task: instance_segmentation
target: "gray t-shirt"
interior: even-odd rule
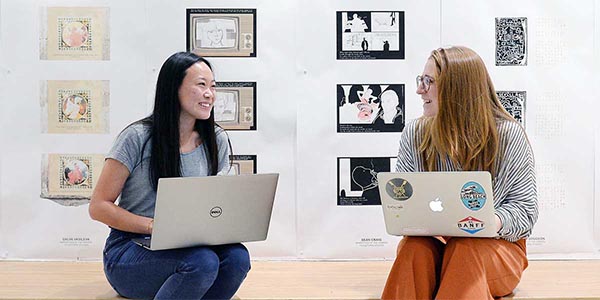
[[[114,159],[125,165],[130,173],[123,187],[118,205],[134,214],[153,218],[154,214],[156,195],[150,180],[150,160],[152,141],[149,141],[150,127],[138,123],[128,127],[117,137],[113,146],[106,157]],[[206,147],[202,144],[190,152],[181,154],[182,177],[199,177],[208,175],[209,171]],[[229,147],[227,135],[222,128],[214,127],[217,136],[218,158],[219,162],[218,167],[219,174],[227,173],[229,169]]]

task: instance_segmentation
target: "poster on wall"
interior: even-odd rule
[[[380,205],[381,203],[378,185],[377,174],[380,172],[389,172],[395,169],[397,157],[338,157],[337,166],[338,164],[338,179],[337,206],[365,205]]]
[[[101,173],[104,162],[105,155],[101,154],[42,154],[41,179],[41,198],[48,199],[64,206],[77,206],[89,203],[94,186]]]
[[[336,15],[337,33],[337,60],[395,59],[405,59],[404,11],[337,11]]]
[[[256,130],[256,82],[217,82],[216,91],[216,99],[214,105],[214,109],[215,121],[222,127],[227,130]]]
[[[110,54],[109,7],[41,7],[40,38],[40,59],[45,60],[110,60]]]
[[[495,18],[496,52],[496,66],[527,66],[528,54],[527,17],[517,17],[515,18]]]
[[[109,133],[109,81],[76,81],[40,81],[41,128],[42,133]]]
[[[498,97],[503,106],[512,117],[516,120],[524,127],[525,127],[526,100],[526,91],[495,91]]]
[[[212,8],[208,9],[196,8],[188,8],[186,12],[187,51],[193,52],[204,57],[256,57],[256,9],[220,9]]]
[[[337,133],[378,132],[400,132],[404,129],[405,123],[405,95],[404,84],[337,84]]]
[[[231,168],[228,175],[239,175],[256,174],[257,166],[257,155],[230,155]]]

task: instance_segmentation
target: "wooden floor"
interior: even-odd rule
[[[273,262],[255,261],[248,277],[234,299],[378,299],[392,262],[374,261],[348,262]],[[95,262],[14,262],[0,261],[0,299],[120,299],[107,282],[104,276],[101,263]],[[589,261],[532,261],[515,293],[513,299],[600,299],[600,259]]]

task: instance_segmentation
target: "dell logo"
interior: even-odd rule
[[[222,213],[222,209],[220,207],[216,206],[216,207],[211,208],[210,212],[210,216],[214,218],[215,218],[219,217]]]

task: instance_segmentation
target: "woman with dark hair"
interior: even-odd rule
[[[250,268],[249,252],[242,244],[235,244],[205,247],[196,247],[158,251],[147,250],[133,243],[132,238],[148,236],[152,231],[158,178],[190,176],[211,176],[228,172],[230,148],[228,138],[224,130],[215,125],[213,109],[215,98],[215,81],[211,66],[208,61],[192,53],[180,52],[168,58],[163,65],[158,76],[153,114],[128,126],[120,133],[108,155],[101,175],[97,183],[90,202],[89,213],[92,218],[108,225],[111,229],[104,251],[104,268],[108,281],[119,294],[127,298],[184,299],[230,299],[240,286]],[[120,194],[119,204],[115,203]]]
[[[495,224],[486,224],[495,228],[499,238],[405,236],[398,245],[396,259],[391,269],[381,299],[492,299],[510,294],[520,281],[523,272],[528,264],[526,253],[526,240],[538,218],[537,194],[533,151],[523,128],[506,111],[498,99],[493,84],[483,61],[477,53],[466,47],[455,46],[433,50],[425,65],[423,73],[417,77],[417,92],[423,100],[423,116],[407,125],[401,136],[396,171],[401,172],[466,171],[488,171],[492,174],[495,215]]]

